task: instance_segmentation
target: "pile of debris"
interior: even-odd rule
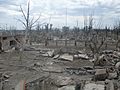
[[[51,58],[60,60],[73,61],[74,59],[78,59],[89,60],[89,56],[82,51],[72,50],[70,51],[69,49],[68,51],[63,49],[57,50],[59,49],[53,50],[55,49],[40,49],[36,51],[39,51],[39,56],[47,57],[51,57]]]
[[[67,72],[72,75],[72,74],[81,75],[94,75],[95,73],[95,69],[94,71],[93,67],[89,66],[83,66],[85,67],[75,68],[66,68],[66,72]]]
[[[120,73],[120,52],[111,50],[106,50],[100,53],[100,55],[97,61],[95,62],[94,60],[94,66],[92,62],[92,65],[82,65],[75,67],[74,68],[74,64],[77,61],[83,64],[83,62],[90,62],[91,59],[91,56],[83,51],[73,50],[66,50],[62,49],[58,50],[50,49],[43,49],[29,48],[30,51],[36,51],[38,52],[37,55],[42,56],[42,59],[47,57],[48,59],[43,63],[41,63],[40,61],[41,59],[33,64],[30,68],[34,70],[33,71],[27,70],[30,72],[28,73],[35,72],[44,72],[49,73],[49,78],[46,79],[39,82],[40,78],[37,83],[34,83],[34,85],[42,87],[43,89],[40,90],[44,90],[45,87],[45,90],[118,90],[116,89],[115,89],[115,85],[113,81],[115,80],[118,81]],[[77,83],[72,77],[74,77],[74,76],[80,78],[84,76],[90,76],[90,80],[89,81],[85,80],[87,81]],[[62,67],[61,65],[60,62],[64,63]],[[33,85],[28,83],[28,86],[32,86]],[[32,82],[38,80],[35,78],[37,80],[32,80]],[[92,59],[96,60],[95,59],[93,56]],[[57,63],[55,62],[59,62],[59,64]],[[43,62],[45,60],[41,61]],[[39,73],[38,76],[39,78]],[[35,85],[38,84],[40,85]],[[28,89],[31,90],[33,89]],[[29,78],[28,79],[29,81]],[[40,86],[41,85],[43,86]],[[77,88],[79,89],[76,89]]]

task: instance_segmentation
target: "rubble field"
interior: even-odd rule
[[[86,52],[85,50],[74,49],[68,48],[46,48],[40,47],[30,46],[23,49],[25,50],[20,51],[12,49],[1,53],[0,56],[0,78],[1,76],[0,83],[0,90],[120,90],[120,76],[119,78],[120,72],[119,74],[120,66],[120,52],[118,51],[110,50],[106,50],[102,51],[97,61],[96,62],[94,57],[90,52]]]

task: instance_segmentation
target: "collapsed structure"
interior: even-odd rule
[[[23,35],[1,35],[0,38],[0,49],[5,50],[7,50],[13,47],[17,47],[15,48],[19,47],[24,44],[25,40],[24,42],[24,37],[26,36]]]

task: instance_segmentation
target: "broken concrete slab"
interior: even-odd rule
[[[90,58],[85,54],[78,54],[74,55],[74,58],[79,59],[83,59],[88,60]]]
[[[75,56],[74,54],[74,58],[77,59],[80,57],[76,54]]]
[[[120,72],[120,62],[117,62],[115,66],[115,68],[119,70]]]
[[[108,76],[108,72],[107,74],[106,69],[97,69],[95,70],[96,72],[94,77],[96,81],[97,80],[104,81]]]
[[[60,55],[58,54],[54,56],[53,59],[55,59],[59,58]]]
[[[73,56],[68,54],[64,54],[60,56],[59,59],[62,60],[73,61]]]
[[[93,63],[95,62],[95,61],[94,57],[93,59],[88,60]]]
[[[78,57],[84,59],[89,59],[89,57],[85,54],[78,54]]]
[[[87,70],[93,70],[93,66],[84,66],[83,68]]]
[[[117,76],[117,72],[113,72],[115,73],[109,73],[108,79],[116,79],[118,75]]]
[[[105,87],[104,89],[105,85],[92,83],[87,83],[89,84],[85,84],[84,90],[105,90]]]
[[[99,75],[106,74],[106,69],[96,69],[96,71],[95,75]]]
[[[53,57],[54,55],[54,50],[50,50],[52,51],[48,51],[47,53],[49,57]]]
[[[94,75],[95,74],[95,70],[92,68],[88,66],[84,67],[76,68],[66,68],[65,71],[70,74],[73,75],[71,74],[82,75]]]
[[[84,66],[83,68],[85,69],[87,73],[94,75],[95,73],[95,71],[92,66]]]
[[[22,49],[25,51],[36,51],[35,47],[26,46]]]
[[[54,50],[46,50],[44,51],[39,51],[39,54],[45,57],[53,57],[54,55]]]
[[[54,83],[58,86],[62,86],[73,85],[75,84],[74,80],[70,77],[62,76],[58,76],[56,77],[55,75],[54,79]]]
[[[120,56],[120,52],[118,51],[114,51],[113,54]]]
[[[49,56],[48,53],[43,53],[45,54],[41,54],[41,56],[48,57]]]
[[[4,75],[4,78],[7,79],[11,76],[8,75]]]
[[[71,74],[82,75],[86,75],[87,73],[85,69],[81,68],[66,68],[66,70],[65,71],[70,74],[73,75]]]
[[[42,67],[41,69],[46,72],[47,72],[60,73],[61,73],[65,70],[64,69],[60,67],[50,66],[44,66],[46,67]]]
[[[67,85],[69,86],[64,86],[57,89],[59,90],[76,90],[75,87],[75,85]]]
[[[113,81],[106,79],[105,82],[106,86],[106,90],[116,90],[114,89],[114,85]]]
[[[85,51],[80,51],[79,49],[78,53],[81,54],[85,53],[83,52]]]
[[[109,66],[114,65],[112,61],[109,57],[105,55],[102,55],[100,56],[96,59],[95,59],[94,63],[97,67],[98,65],[101,66]]]

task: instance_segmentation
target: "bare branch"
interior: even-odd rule
[[[34,16],[33,16],[30,22],[30,24],[32,24],[34,19]]]
[[[101,42],[100,46],[98,47],[98,51],[99,51],[101,47],[102,47],[105,42],[105,40],[104,38]]]
[[[41,13],[38,18],[31,24],[32,26],[40,19],[41,15]]]
[[[27,16],[27,20],[26,18],[27,22],[26,20],[27,26],[28,28],[29,26],[29,15],[30,9],[29,11],[30,7],[30,0],[29,0],[28,5]]]
[[[20,4],[20,8],[22,12],[24,18],[27,22],[27,19],[23,10],[21,5]]]
[[[45,22],[38,25],[41,26],[48,23]],[[35,25],[31,27],[33,27],[37,26],[37,24]]]
[[[25,29],[27,27],[25,23],[26,22],[21,21],[23,20],[17,19],[19,21],[25,26]]]

